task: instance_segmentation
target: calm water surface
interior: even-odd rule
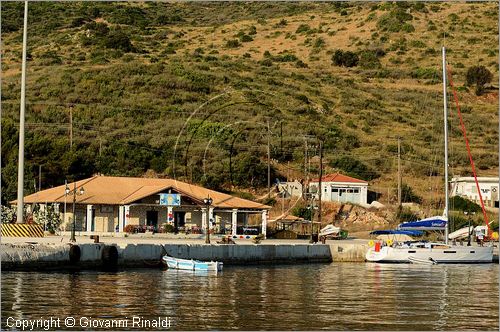
[[[112,272],[100,272],[88,271],[75,273],[3,272],[1,277],[2,313],[2,328],[9,316],[26,319],[52,316],[63,318],[67,316],[102,318],[122,318],[136,315],[151,318],[169,316],[174,330],[211,329],[237,329],[254,330],[258,329],[339,330],[499,330],[499,265],[440,265],[434,266],[333,263],[329,264],[265,267],[227,267],[219,275],[201,275],[180,271],[147,269]]]

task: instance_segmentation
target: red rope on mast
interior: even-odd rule
[[[478,192],[482,210],[485,221],[487,228],[487,236],[490,237],[491,233],[491,229],[489,224],[489,220],[486,212],[481,192],[477,178],[477,175],[474,162],[472,156],[468,139],[465,126],[463,120],[457,94],[453,84],[451,69],[450,70],[448,66],[448,77],[454,98],[461,126],[461,128],[466,145],[468,155],[472,169],[476,186]]]

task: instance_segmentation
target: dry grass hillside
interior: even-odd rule
[[[373,189],[382,194],[381,200],[393,200],[396,181],[397,135],[402,137],[403,178],[423,199],[439,208],[442,189],[442,121],[441,46],[445,44],[480,176],[493,175],[498,171],[498,15],[498,4],[490,3],[150,3],[55,3],[30,3],[27,135],[28,191],[40,163],[44,165],[43,187],[63,183],[65,177],[83,177],[95,173],[126,175],[159,174],[199,183],[221,190],[258,191],[267,184],[267,140],[269,136],[273,161],[273,179],[304,176],[305,141],[310,157],[318,154],[317,139],[324,141],[326,172],[339,171],[369,180]],[[11,199],[15,191],[16,146],[22,31],[22,4],[2,2],[2,169],[3,201]],[[471,173],[455,110],[452,106],[450,162],[454,175]],[[478,97],[473,87],[465,86],[465,75],[470,66],[483,65],[492,73],[492,86]],[[333,59],[337,51],[350,51],[358,56],[358,64],[351,67],[336,65]],[[70,106],[73,110],[74,146],[69,150],[68,135]],[[312,175],[318,170],[317,158],[309,164]]]

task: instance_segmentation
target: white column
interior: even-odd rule
[[[237,235],[237,209],[233,209],[232,212],[232,235],[235,236]]]
[[[207,229],[206,211],[206,208],[201,208],[202,218],[202,230],[204,233]]]
[[[267,224],[267,210],[263,210],[262,213],[262,233],[264,236],[264,238],[266,238]]]
[[[92,211],[93,205],[87,205],[86,210],[86,231],[89,235],[91,233],[92,229]]]
[[[172,206],[168,206],[167,209],[167,222],[170,224],[174,225],[175,220],[174,219],[173,208]]]
[[[210,229],[214,229],[213,222],[215,222],[214,215],[214,210],[211,206],[209,209],[209,222],[210,220],[209,225]]]
[[[119,231],[120,233],[124,231],[124,206],[122,205],[119,206],[118,217],[118,221]]]
[[[129,223],[130,217],[130,205],[125,205],[124,208],[124,218],[123,229]]]

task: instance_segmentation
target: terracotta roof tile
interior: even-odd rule
[[[125,205],[166,190],[171,189],[189,197],[201,203],[208,195],[213,199],[213,207],[217,208],[260,209],[271,209],[267,205],[240,198],[187,183],[171,179],[142,178],[99,176],[94,177],[76,182],[77,188],[84,187],[85,192],[82,196],[76,195],[76,202],[82,204]],[[32,194],[25,197],[25,203],[35,203],[56,202],[63,203],[65,200],[65,186],[63,185]],[[72,195],[68,195],[65,202],[69,203],[72,202]],[[74,183],[67,183],[71,190],[74,188]]]
[[[335,173],[333,174],[329,174],[322,177],[322,182],[338,182],[353,183],[368,184],[368,182],[358,179],[351,177],[339,173]],[[319,182],[319,178],[309,181],[312,182]]]

